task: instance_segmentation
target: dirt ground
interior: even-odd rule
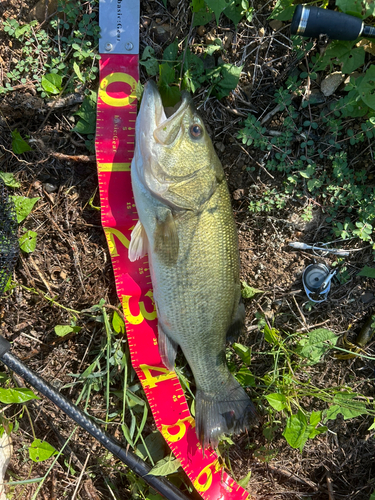
[[[13,172],[22,185],[14,193],[41,199],[22,226],[38,232],[36,252],[29,254],[21,253],[13,274],[17,286],[0,300],[0,333],[12,343],[12,352],[75,402],[82,388],[71,375],[85,371],[102,344],[103,325],[88,316],[78,320],[81,331],[62,338],[56,337],[53,327],[70,323],[73,312],[90,308],[102,299],[109,305],[118,306],[111,263],[100,219],[100,212],[90,205],[99,206],[96,165],[82,139],[73,132],[71,118],[78,105],[50,110],[46,100],[39,98],[32,84],[26,84],[0,96],[0,171]],[[347,263],[350,279],[344,286],[334,280],[328,300],[308,311],[302,307],[307,301],[301,281],[302,271],[315,260],[310,251],[294,251],[287,244],[292,241],[317,242],[325,240],[331,229],[318,205],[313,209],[313,222],[306,223],[302,218],[303,204],[298,201],[291,208],[253,215],[248,210],[248,203],[258,190],[279,185],[283,179],[280,173],[270,177],[260,165],[261,160],[245,150],[236,136],[249,111],[260,117],[269,111],[275,90],[294,68],[288,24],[275,32],[267,21],[272,6],[259,1],[252,24],[240,23],[237,29],[226,19],[218,29],[213,22],[205,31],[192,30],[190,43],[204,42],[210,30],[217,37],[228,41],[228,62],[241,60],[244,67],[238,89],[220,102],[214,99],[205,100],[204,90],[198,92],[194,99],[202,114],[226,172],[239,234],[242,280],[266,293],[246,303],[246,334],[239,341],[257,352],[266,348],[263,336],[257,328],[256,311],[271,309],[274,314],[274,327],[286,332],[306,331],[319,324],[341,335],[353,323],[360,326],[374,304],[374,286],[372,280],[356,277],[357,271],[373,262],[371,247],[354,243],[358,251],[352,254]],[[255,499],[368,500],[375,487],[375,452],[374,431],[368,431],[373,419],[360,417],[346,421],[339,417],[328,423],[329,432],[308,441],[302,453],[291,448],[279,432],[271,444],[276,456],[267,463],[256,457],[253,450],[266,444],[260,425],[247,435],[236,437],[229,455],[235,479],[252,472],[248,490]],[[58,461],[38,496],[44,500],[72,498],[78,484],[77,499],[92,500],[111,498],[108,484],[118,492],[116,498],[132,498],[128,481],[118,463],[106,457],[106,452],[79,428],[74,434],[64,458]],[[49,401],[43,398],[28,405],[28,413],[18,414],[19,429],[13,433],[14,452],[6,478],[13,481],[44,476],[52,460],[30,465],[26,448],[35,436],[59,448],[73,430],[73,423]],[[176,36],[180,39],[190,31],[188,1],[173,0],[167,11],[160,2],[141,1],[141,48],[151,44],[158,55]],[[366,359],[342,360],[329,357],[313,368],[306,367],[306,374],[317,387],[350,385],[373,401],[374,362]],[[16,18],[25,22],[36,1],[4,0],[0,5],[1,19]],[[0,36],[1,87],[6,81],[6,73],[18,50],[3,32]],[[16,129],[33,140],[33,151],[18,157],[12,152],[10,131]],[[105,420],[104,388],[91,393],[89,413]],[[8,490],[9,499],[30,498],[37,485],[30,484]],[[265,373],[264,358],[254,354],[251,367],[255,374]],[[330,265],[336,257],[318,257],[316,261]],[[68,159],[77,155],[85,155],[87,162]],[[15,414],[13,409],[2,409],[8,418]],[[146,426],[146,433],[155,428],[151,419]],[[367,354],[374,355],[374,346],[369,344]],[[144,83],[148,76],[142,70],[140,80]]]

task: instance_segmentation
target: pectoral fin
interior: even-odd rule
[[[145,256],[148,250],[148,239],[142,223],[139,220],[136,225],[131,234],[131,239],[128,252],[128,256],[130,261],[132,262]]]
[[[154,250],[165,265],[171,265],[176,264],[178,256],[179,246],[179,241],[176,224],[173,216],[171,212],[168,212],[166,216],[162,220],[158,219],[156,223],[156,228],[154,234]]]
[[[159,351],[160,355],[165,366],[171,371],[173,371],[178,347],[178,344],[171,339],[163,330],[159,322],[158,329],[159,339],[158,337]]]

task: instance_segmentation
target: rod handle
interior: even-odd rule
[[[339,12],[315,7],[309,7],[302,5],[298,5],[295,10],[291,25],[291,32],[294,36],[297,34],[306,37],[312,37],[316,38],[323,34],[327,35],[330,39],[341,40],[354,40],[362,35],[364,26],[362,20],[353,16]]]

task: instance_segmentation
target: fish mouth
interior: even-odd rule
[[[142,127],[144,131],[148,130],[147,137],[153,137],[156,143],[166,146],[173,146],[178,140],[183,133],[183,118],[187,109],[190,104],[190,98],[188,94],[184,94],[180,106],[172,115],[167,118],[160,94],[155,82],[150,81],[145,84],[140,113],[142,122]]]

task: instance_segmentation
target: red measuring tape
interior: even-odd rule
[[[246,500],[250,495],[224,471],[217,454],[210,449],[203,452],[195,433],[195,421],[191,415],[178,377],[164,366],[159,355],[157,335],[157,318],[147,257],[131,263],[128,258],[130,235],[138,219],[131,187],[130,167],[134,150],[135,124],[137,111],[136,88],[138,80],[138,54],[102,54],[99,66],[100,76],[97,111],[96,150],[101,206],[101,218],[113,265],[117,292],[122,305],[126,322],[126,328],[132,364],[142,384],[151,408],[157,427],[162,434],[196,489],[205,500]],[[106,50],[112,45],[107,43]]]

